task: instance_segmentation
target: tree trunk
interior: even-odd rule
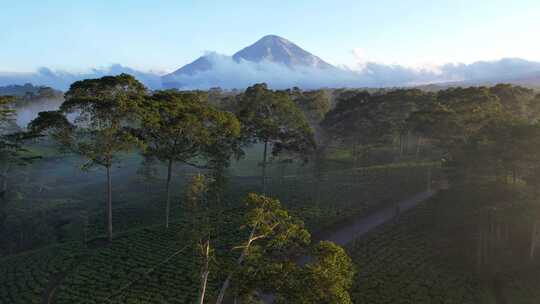
[[[352,150],[353,162],[353,169],[356,169],[358,165],[358,145],[355,141],[353,144]]]
[[[530,259],[533,260],[535,256],[536,247],[537,243],[538,235],[538,221],[535,220],[533,224],[532,231],[531,239],[530,252]]]
[[[478,232],[477,249],[477,270],[479,273],[482,269],[483,263],[483,233],[481,225],[480,224]]]
[[[209,263],[210,245],[208,239],[203,246],[203,253],[205,260],[201,275],[201,283],[200,289],[199,298],[197,302],[199,304],[204,304],[204,301],[207,284],[209,272]]]
[[[403,155],[403,135],[400,131],[399,140],[399,159],[400,161]]]
[[[416,140],[416,158],[418,159],[420,154],[421,138],[421,136],[419,135],[417,135]]]
[[[107,228],[108,238],[109,242],[112,242],[113,233],[112,222],[112,183],[110,170],[110,166],[106,166],[107,176],[107,204],[106,208],[107,218]]]
[[[232,271],[227,277],[224,282],[221,289],[220,290],[218,297],[216,301],[216,304],[221,304],[223,301],[233,275]],[[237,261],[237,265],[240,266],[245,258],[249,249],[249,247],[253,238],[255,234],[255,226],[251,231],[246,247],[245,247]]]
[[[166,228],[169,228],[170,205],[170,186],[172,174],[173,160],[169,160],[167,171],[166,191],[166,216],[165,223]]]
[[[7,163],[5,167],[4,171],[2,175],[2,186],[0,194],[1,194],[1,197],[5,197],[7,193],[8,185],[8,173],[10,169],[10,163]]]
[[[427,178],[427,191],[430,192],[432,191],[432,168],[430,167],[428,167]]]
[[[266,194],[266,172],[267,156],[268,140],[265,140],[264,143],[263,161],[262,164],[262,194]]]

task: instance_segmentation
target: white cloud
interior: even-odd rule
[[[147,86],[153,88],[160,88],[161,84],[160,75],[153,72],[144,72],[120,65],[121,64],[114,64],[105,68],[97,68],[84,72],[69,72],[61,70],[53,70],[43,67],[34,72],[20,73],[0,72],[0,86],[5,85],[31,83],[35,85],[41,85],[50,86],[57,89],[67,90],[72,83],[78,80],[92,78],[97,78],[109,75],[117,75],[123,73],[131,74],[141,81]]]
[[[362,65],[362,70],[355,70],[345,67],[326,69],[320,69],[309,67],[299,67],[291,69],[283,65],[271,62],[254,63],[246,61],[236,62],[231,57],[210,52],[206,57],[212,62],[212,69],[192,75],[182,75],[168,76],[164,78],[165,82],[175,81],[184,89],[205,89],[218,86],[227,89],[237,88],[242,89],[259,82],[265,82],[274,88],[288,88],[297,86],[308,89],[327,87],[377,87],[400,86],[459,81],[504,81],[528,76],[532,74],[540,74],[540,63],[521,59],[513,59],[509,58],[493,61],[481,61],[470,64],[454,63],[440,65],[430,63],[414,66],[408,66],[380,63],[364,60],[362,49],[354,51]],[[34,73],[0,73],[0,85],[32,83],[36,85],[46,85],[65,90],[74,81],[87,78],[93,78],[124,73],[132,74],[151,89],[160,89],[162,78],[158,73],[148,72],[143,72],[119,65],[113,65],[107,68],[97,69],[82,73],[72,73],[64,71],[54,71],[43,67]]]

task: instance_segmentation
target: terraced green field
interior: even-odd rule
[[[51,283],[65,272],[73,268],[83,255],[85,250],[78,244],[71,243],[42,249],[6,258],[0,260],[0,287],[0,303],[24,304],[37,303],[41,303],[43,297],[46,293]]]
[[[420,205],[413,210],[402,215],[399,220],[385,225],[349,246],[350,255],[358,266],[359,272],[353,294],[356,303],[491,303],[489,290],[485,290],[479,279],[474,275],[474,267],[464,261],[452,246],[459,247],[459,245],[446,242],[445,235],[434,220],[437,216],[432,202],[427,202]]]

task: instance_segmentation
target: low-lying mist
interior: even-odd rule
[[[148,87],[153,89],[157,89],[161,87],[161,82],[160,75],[153,73],[140,71],[118,64],[114,64],[108,67],[92,69],[86,72],[79,73],[75,73],[59,70],[54,70],[44,67],[40,68],[36,71],[31,73],[20,73],[0,72],[0,86],[17,84],[22,85],[26,83],[30,83],[36,85],[40,85],[52,87],[61,90],[66,91],[73,82],[85,79],[98,78],[109,75],[117,75],[123,73],[127,73],[134,76]]]
[[[15,108],[17,114],[15,120],[17,125],[23,129],[27,127],[28,123],[37,117],[39,112],[46,111],[51,111],[58,110],[63,101],[62,98],[53,99],[47,98],[35,100],[26,103]]]

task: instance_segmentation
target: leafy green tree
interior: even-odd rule
[[[348,304],[353,302],[348,292],[354,281],[354,276],[355,270],[351,260],[344,249],[331,242],[326,241],[322,241],[315,246],[311,251],[312,260],[303,267],[298,270],[292,282],[287,282],[287,288],[279,297],[278,303],[324,303],[328,304],[333,303]]]
[[[8,179],[13,166],[19,166],[27,164],[40,157],[31,155],[28,150],[23,146],[24,142],[34,138],[33,134],[27,132],[23,132],[15,123],[16,113],[12,106],[16,100],[16,98],[12,96],[0,96],[0,163],[2,166],[2,170],[0,173],[2,180],[2,185],[0,191],[0,197],[5,198],[8,188]]]
[[[257,84],[248,88],[240,98],[236,106],[237,115],[242,124],[243,132],[247,143],[262,143],[264,147],[262,163],[262,184],[263,194],[266,190],[266,173],[268,150],[268,146],[272,144],[272,154],[277,157],[281,152],[286,151],[304,158],[315,148],[315,142],[312,131],[307,120],[297,105],[291,99],[289,95],[286,91],[275,91],[268,89],[267,84]]]
[[[15,111],[9,105],[16,99],[11,96],[0,96],[0,142],[0,160],[4,168],[2,171],[2,189],[1,196],[4,197],[7,190],[7,185],[8,173],[13,160],[17,156],[21,149],[20,145],[19,145],[12,140],[11,136],[13,128],[13,124],[15,115]]]
[[[338,97],[338,102],[335,108],[327,114],[322,123],[323,127],[335,138],[343,144],[352,146],[353,161],[355,166],[360,156],[368,156],[371,149],[383,145],[389,145],[399,141],[399,152],[401,156],[407,146],[411,131],[407,122],[411,114],[416,111],[433,98],[433,94],[414,89],[401,89],[397,90],[370,93],[366,91],[347,91]]]
[[[0,202],[0,229],[2,228],[6,217],[5,209],[7,204],[5,200],[8,186],[8,178],[11,166],[15,163],[19,161],[20,155],[24,150],[17,138],[14,124],[15,112],[10,106],[14,102],[15,98],[11,96],[0,96],[0,162],[3,168],[1,173],[2,181],[2,185],[0,195],[2,202]]]
[[[87,159],[82,169],[89,169],[95,166],[99,166],[105,168],[107,176],[107,202],[106,207],[108,240],[112,242],[113,233],[112,226],[112,190],[111,169],[114,163],[120,161],[120,153],[128,151],[135,147],[138,143],[137,138],[133,136],[130,130],[132,124],[133,110],[145,95],[146,91],[145,87],[132,76],[125,74],[115,76],[108,76],[97,79],[90,79],[74,82],[65,95],[65,100],[59,111],[41,112],[38,117],[30,123],[30,128],[36,132],[49,134],[55,139],[66,149]],[[72,123],[66,117],[67,113],[75,116]]]
[[[325,90],[303,91],[299,87],[295,87],[287,91],[293,100],[300,108],[304,112],[307,119],[313,125],[318,124],[331,109],[331,97],[329,92]]]
[[[184,200],[185,210],[190,213],[188,219],[192,242],[196,244],[196,256],[201,260],[200,277],[200,284],[197,302],[199,304],[203,304],[205,300],[210,269],[210,263],[213,257],[214,250],[211,246],[211,238],[210,240],[211,227],[208,216],[208,202],[207,198],[208,188],[208,184],[206,178],[201,174],[196,174],[191,179],[186,188]]]
[[[526,88],[509,84],[496,84],[498,85],[489,88],[490,92],[498,97],[502,106],[503,110],[510,115],[516,118],[521,119],[533,119],[536,117],[532,117],[530,109],[531,103],[534,97],[534,90]]]
[[[239,247],[242,251],[237,263],[236,269],[228,275],[222,286],[216,304],[222,303],[229,285],[233,286],[233,294],[241,299],[243,303],[253,303],[261,294],[272,295],[278,303],[351,303],[348,293],[354,274],[354,270],[350,259],[342,248],[330,242],[322,242],[310,249],[311,237],[301,221],[289,215],[278,200],[252,193],[245,199],[249,210],[246,216],[246,226],[250,231],[248,238],[244,244]],[[297,260],[308,257],[312,259],[302,266]]]
[[[209,159],[220,159],[225,162],[230,158],[232,152],[230,147],[239,136],[240,128],[239,122],[232,113],[220,111],[212,107],[205,101],[206,95],[200,92],[163,91],[154,93],[140,104],[137,111],[140,119],[139,134],[145,145],[144,157],[157,160],[167,163],[166,196],[166,227],[169,227],[170,201],[170,187],[174,165],[176,163],[190,164],[198,167],[205,166],[198,163],[202,158]]]
[[[468,88],[453,88],[438,92],[434,100],[412,114],[408,121],[414,131],[430,139],[433,143],[447,152],[451,152],[452,149],[466,142],[474,134],[489,122],[500,118],[502,113],[502,107],[499,98],[490,92],[489,88],[483,87],[472,87]]]

